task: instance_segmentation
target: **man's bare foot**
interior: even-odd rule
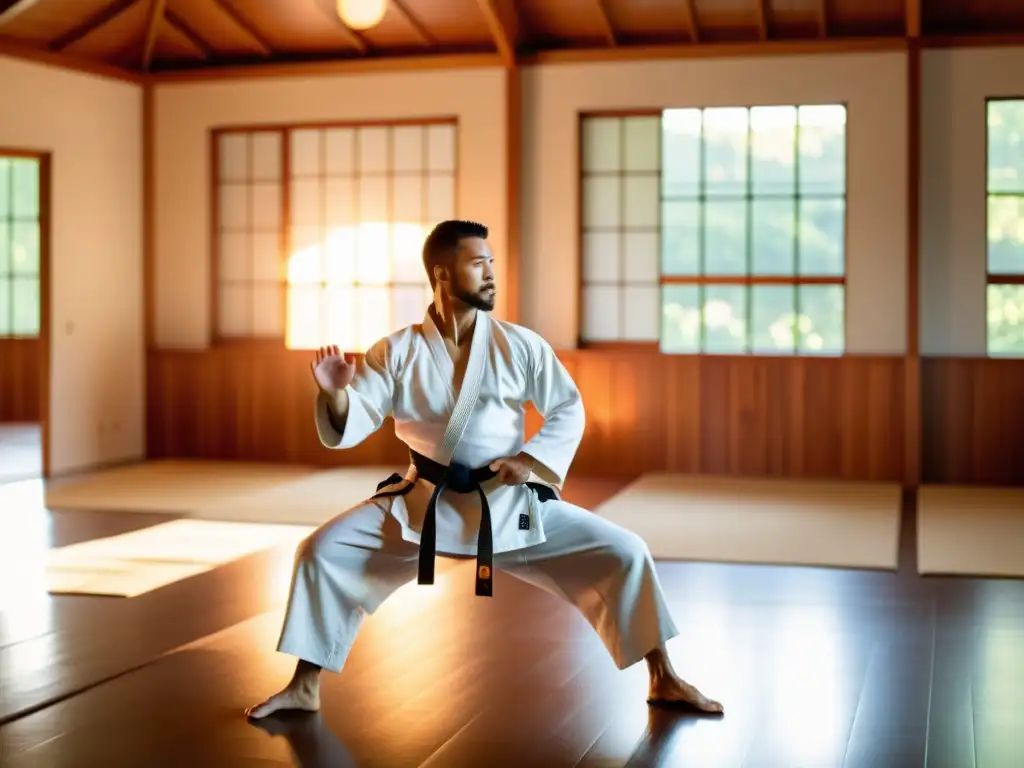
[[[319,668],[306,663],[300,662],[292,679],[285,688],[257,706],[248,708],[245,713],[247,717],[255,719],[263,718],[275,712],[287,710],[318,711],[320,707],[319,688]]]
[[[724,714],[724,709],[721,703],[710,699],[703,695],[696,687],[673,675],[673,676],[652,681],[649,692],[648,704],[659,706],[688,706],[700,711],[713,714]]]
[[[648,704],[656,706],[673,707],[689,707],[706,713],[719,714],[725,712],[722,704],[706,697],[695,687],[680,678],[674,670],[664,647],[659,647],[645,656],[650,676]]]

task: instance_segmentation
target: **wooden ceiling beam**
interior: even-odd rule
[[[521,55],[520,62],[523,66],[608,61],[616,62],[685,59],[707,59],[781,55],[785,56],[830,53],[848,53],[874,51],[906,51],[908,40],[902,36],[865,38],[783,40],[778,38],[762,42],[727,43],[721,42],[707,42],[696,45],[689,43],[680,44],[632,45],[583,49],[544,50]]]
[[[116,0],[102,10],[94,14],[82,23],[65,33],[50,44],[49,49],[55,52],[60,52],[121,15],[136,4],[137,0]]]
[[[40,0],[0,0],[0,25],[11,21],[38,3]]]
[[[618,45],[617,35],[606,6],[606,0],[595,0],[602,28],[608,45],[614,47]]]
[[[168,8],[164,12],[164,18],[167,23],[190,42],[195,48],[201,52],[206,59],[212,59],[216,57],[217,52],[191,25]]]
[[[824,39],[828,37],[829,30],[828,9],[828,0],[819,0],[818,11],[818,24],[819,38]]]
[[[215,5],[229,17],[240,29],[244,31],[257,46],[263,56],[268,57],[273,55],[274,51],[273,47],[256,27],[249,22],[246,18],[241,15],[231,6],[221,0],[212,0],[213,4]]]
[[[166,6],[166,0],[150,0],[150,5],[142,53],[141,67],[143,71],[148,71],[151,66],[152,59],[160,24],[163,20]]]
[[[146,75],[117,66],[108,64],[83,56],[53,51],[9,38],[0,37],[0,55],[22,60],[66,69],[72,71],[85,72],[135,84],[143,84],[146,80]]]
[[[905,33],[907,37],[914,38],[921,38],[921,0],[905,0]]]
[[[517,43],[519,22],[517,12],[509,0],[477,0],[480,9],[484,17],[502,62],[507,67],[515,67],[517,62]]]
[[[690,35],[692,42],[696,43],[700,42],[700,31],[696,9],[694,4],[694,0],[683,0],[683,7],[687,20]]]
[[[332,0],[315,0],[316,6],[330,19],[335,23],[348,43],[353,47],[361,54],[366,54],[369,50],[369,44],[358,33],[346,25],[343,20],[339,16],[336,3]]]
[[[423,45],[432,47],[437,45],[437,41],[424,26],[419,20],[408,8],[403,0],[390,0],[390,4],[403,19],[407,23],[412,27]]]
[[[759,40],[768,40],[770,31],[769,26],[769,15],[768,0],[757,0],[758,26]]]

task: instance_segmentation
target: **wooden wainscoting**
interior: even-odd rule
[[[21,422],[35,423],[41,420],[41,404],[42,382],[40,377],[42,369],[41,363],[42,345],[38,339],[0,339],[0,423]]]
[[[1024,359],[961,358],[922,358],[922,477],[926,483],[1012,485],[1024,485]]]
[[[582,391],[588,414],[586,434],[572,472],[577,475],[625,478],[656,470],[721,474],[901,481],[903,457],[903,360],[898,357],[850,357],[834,359],[663,356],[652,351],[587,351],[559,354]],[[407,457],[390,424],[356,449],[335,453],[320,447],[313,425],[309,353],[241,346],[197,351],[154,351],[149,354],[148,456],[302,462],[331,465],[403,462]],[[541,420],[532,413],[527,429],[536,430]]]

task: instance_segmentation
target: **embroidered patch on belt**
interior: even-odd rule
[[[530,516],[524,513],[519,515],[519,530],[530,530]]]

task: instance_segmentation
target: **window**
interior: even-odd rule
[[[335,344],[349,351],[362,351],[395,329],[421,320],[432,297],[421,259],[422,243],[434,222],[455,217],[456,126],[451,120],[385,125],[339,126],[222,133],[218,136],[220,181],[219,248],[220,336],[284,339],[290,349]]]
[[[220,134],[217,145],[218,185],[217,215],[218,223],[218,278],[217,325],[220,337],[282,337],[284,330],[284,303],[282,260],[284,240],[282,231],[283,171],[282,135],[278,130]]]
[[[842,354],[844,344],[846,108],[841,105],[673,109],[650,115],[592,115],[583,119],[583,342],[654,341],[667,353]]]
[[[1024,356],[1024,100],[992,100],[987,103],[987,347],[989,356]]]
[[[40,256],[41,238],[40,215],[40,160],[36,158],[4,155],[0,152],[0,337],[36,338],[40,331]]]

